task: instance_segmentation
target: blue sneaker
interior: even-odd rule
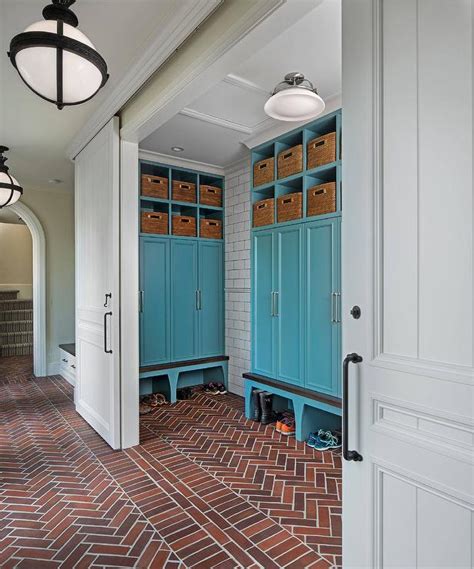
[[[307,446],[314,448],[317,443],[318,439],[318,437],[317,433],[310,433],[306,442]]]
[[[328,430],[327,431],[320,429],[317,434],[313,448],[317,450],[322,451],[332,449],[340,448],[342,445],[340,437]]]

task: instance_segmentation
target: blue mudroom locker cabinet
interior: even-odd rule
[[[329,398],[335,411],[338,407],[337,399],[341,396],[340,366],[341,352],[341,224],[342,220],[341,179],[341,112],[337,111],[254,149],[252,153],[253,182],[252,187],[252,372],[246,377],[253,386],[266,389],[279,384],[280,394],[287,390],[293,398],[302,396],[306,405],[319,405],[304,396],[316,393]]]
[[[195,367],[200,361],[224,355],[224,277],[223,218],[222,195],[224,184],[223,177],[141,161],[142,194],[140,200],[141,227],[140,240],[140,358],[141,377],[150,377],[149,369],[162,364],[176,370],[176,363],[180,361],[183,367],[188,360]],[[203,196],[202,186],[209,192],[220,190],[220,205],[211,205]],[[185,189],[192,188],[192,194],[183,201],[181,195],[175,195],[173,182],[180,182]],[[179,226],[175,223],[184,220],[195,228],[194,235],[179,235]],[[159,186],[157,190],[143,194],[143,177]],[[221,233],[208,235],[205,231],[210,221]],[[156,222],[156,229],[145,225],[150,218],[152,224]],[[161,191],[159,184],[166,185]]]

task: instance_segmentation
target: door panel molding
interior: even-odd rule
[[[414,475],[398,468],[394,465],[380,461],[372,463],[373,492],[372,497],[373,512],[372,535],[372,567],[379,569],[384,568],[384,549],[383,545],[384,529],[383,517],[384,511],[384,476],[403,482],[415,491],[414,501],[418,504],[420,491],[429,495],[434,496],[466,511],[467,517],[472,516],[473,511],[472,497],[458,493],[453,492],[451,488],[447,488],[423,477]],[[404,523],[408,525],[413,524],[413,529],[416,533],[417,515],[412,518],[405,516]],[[420,553],[416,550],[414,561],[416,565],[416,555]],[[462,567],[453,563],[452,567]],[[469,543],[465,544],[470,548]],[[401,499],[400,494],[397,499]]]
[[[388,299],[387,290],[390,286],[384,273],[384,267],[390,266],[393,273],[393,256],[387,258],[387,244],[384,240],[384,231],[387,232],[387,211],[383,208],[389,198],[384,179],[387,168],[385,154],[390,133],[387,133],[387,121],[384,115],[384,107],[387,103],[384,86],[387,81],[387,73],[383,74],[384,49],[390,40],[384,29],[384,16],[391,8],[391,2],[386,0],[372,0],[372,30],[374,47],[372,54],[373,80],[372,84],[373,104],[372,108],[373,134],[373,149],[372,177],[373,181],[372,238],[373,287],[372,294],[373,304],[371,308],[373,321],[372,358],[371,364],[390,369],[423,375],[448,381],[472,384],[474,373],[474,363],[471,357],[471,365],[459,364],[455,359],[454,348],[450,350],[453,358],[442,361],[431,360],[423,356],[426,331],[430,326],[420,315],[420,299],[424,294],[420,289],[420,265],[419,250],[422,245],[420,233],[420,216],[423,211],[423,202],[420,197],[423,182],[420,178],[423,164],[419,154],[419,141],[415,144],[417,154],[415,164],[417,184],[416,193],[412,206],[417,212],[415,219],[417,228],[414,246],[417,252],[413,254],[417,266],[416,289],[408,293],[413,299],[416,316],[415,330],[412,331],[415,345],[404,353],[393,352],[396,342],[390,347],[384,329],[386,324]],[[406,6],[400,9],[413,14],[417,44],[420,40],[419,23],[423,0],[414,3],[408,2],[398,3],[395,7],[395,15],[399,15],[400,5]],[[416,103],[414,111],[416,119],[413,123],[413,137],[417,139],[420,119],[420,87],[418,83],[415,90]],[[419,75],[418,64],[420,56],[418,44],[416,62],[408,62],[407,66],[413,65],[415,69],[404,69],[402,61],[397,68],[398,74],[414,72]],[[392,330],[395,312],[400,312],[400,303],[393,299],[389,302],[395,307],[390,313]],[[464,320],[472,320],[472,299],[466,298],[467,305]],[[445,299],[455,303],[455,309],[460,310],[462,299],[453,295]],[[396,316],[400,321],[400,325],[405,325],[403,306],[400,313]],[[425,257],[434,256],[434,250],[428,256],[426,243],[424,249]],[[432,309],[435,318],[438,307],[433,304]],[[463,263],[460,257],[456,266],[460,268]],[[465,325],[472,338],[472,327]],[[398,277],[394,273],[391,278],[395,283]],[[440,321],[438,325],[442,327],[444,322]],[[426,308],[423,314],[426,319]],[[454,337],[452,341],[453,347],[455,343]],[[466,339],[466,347],[470,342]]]
[[[396,437],[407,442],[414,443],[424,448],[471,464],[474,450],[474,422],[465,417],[437,410],[436,416],[432,407],[423,407],[409,402],[372,393],[371,397],[372,421],[373,429],[383,434]]]

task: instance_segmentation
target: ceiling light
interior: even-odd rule
[[[17,180],[8,173],[9,168],[5,164],[7,158],[2,154],[8,150],[8,148],[4,146],[0,146],[0,209],[13,204],[20,198],[23,192],[23,188],[19,184]]]
[[[88,38],[77,28],[78,20],[76,16],[69,8],[76,0],[54,0],[42,10],[44,19],[31,25],[11,40],[8,56],[22,79],[31,90],[42,98],[55,104],[59,110],[65,106],[80,104],[92,98],[108,79],[107,65]]]
[[[276,86],[271,96],[265,104],[264,109],[265,113],[273,118],[284,121],[302,121],[314,118],[322,113],[325,108],[325,104],[322,98],[317,94],[317,90],[310,81],[306,79],[302,73],[297,72],[293,72],[286,75],[283,81]]]
[[[175,152],[183,152],[184,150],[184,148],[179,146],[175,146],[171,147],[171,150]]]

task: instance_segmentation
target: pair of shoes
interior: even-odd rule
[[[185,387],[183,388],[177,389],[177,399],[182,400],[186,400],[191,399],[193,395],[193,391],[191,387]]]
[[[154,393],[146,395],[141,399],[142,404],[143,403],[151,407],[155,407],[163,405],[167,403],[165,396],[160,393]]]
[[[319,429],[318,433],[310,433],[307,441],[307,445],[314,449],[322,451],[327,450],[340,448],[342,446],[341,442],[341,438],[338,434],[334,433],[329,430]]]
[[[139,408],[139,415],[144,415],[149,413],[152,411],[152,407],[141,402],[140,401]]]
[[[270,393],[260,389],[252,389],[252,420],[259,422],[265,425],[272,423],[275,419],[272,409],[273,399],[273,395]]]
[[[295,425],[295,420],[294,416],[291,412],[285,411],[277,416],[277,420],[275,428],[276,431],[286,436],[294,435],[296,430]]]
[[[224,384],[212,382],[206,385],[205,384],[204,391],[205,393],[211,395],[220,395],[225,394],[228,392],[227,391]]]

